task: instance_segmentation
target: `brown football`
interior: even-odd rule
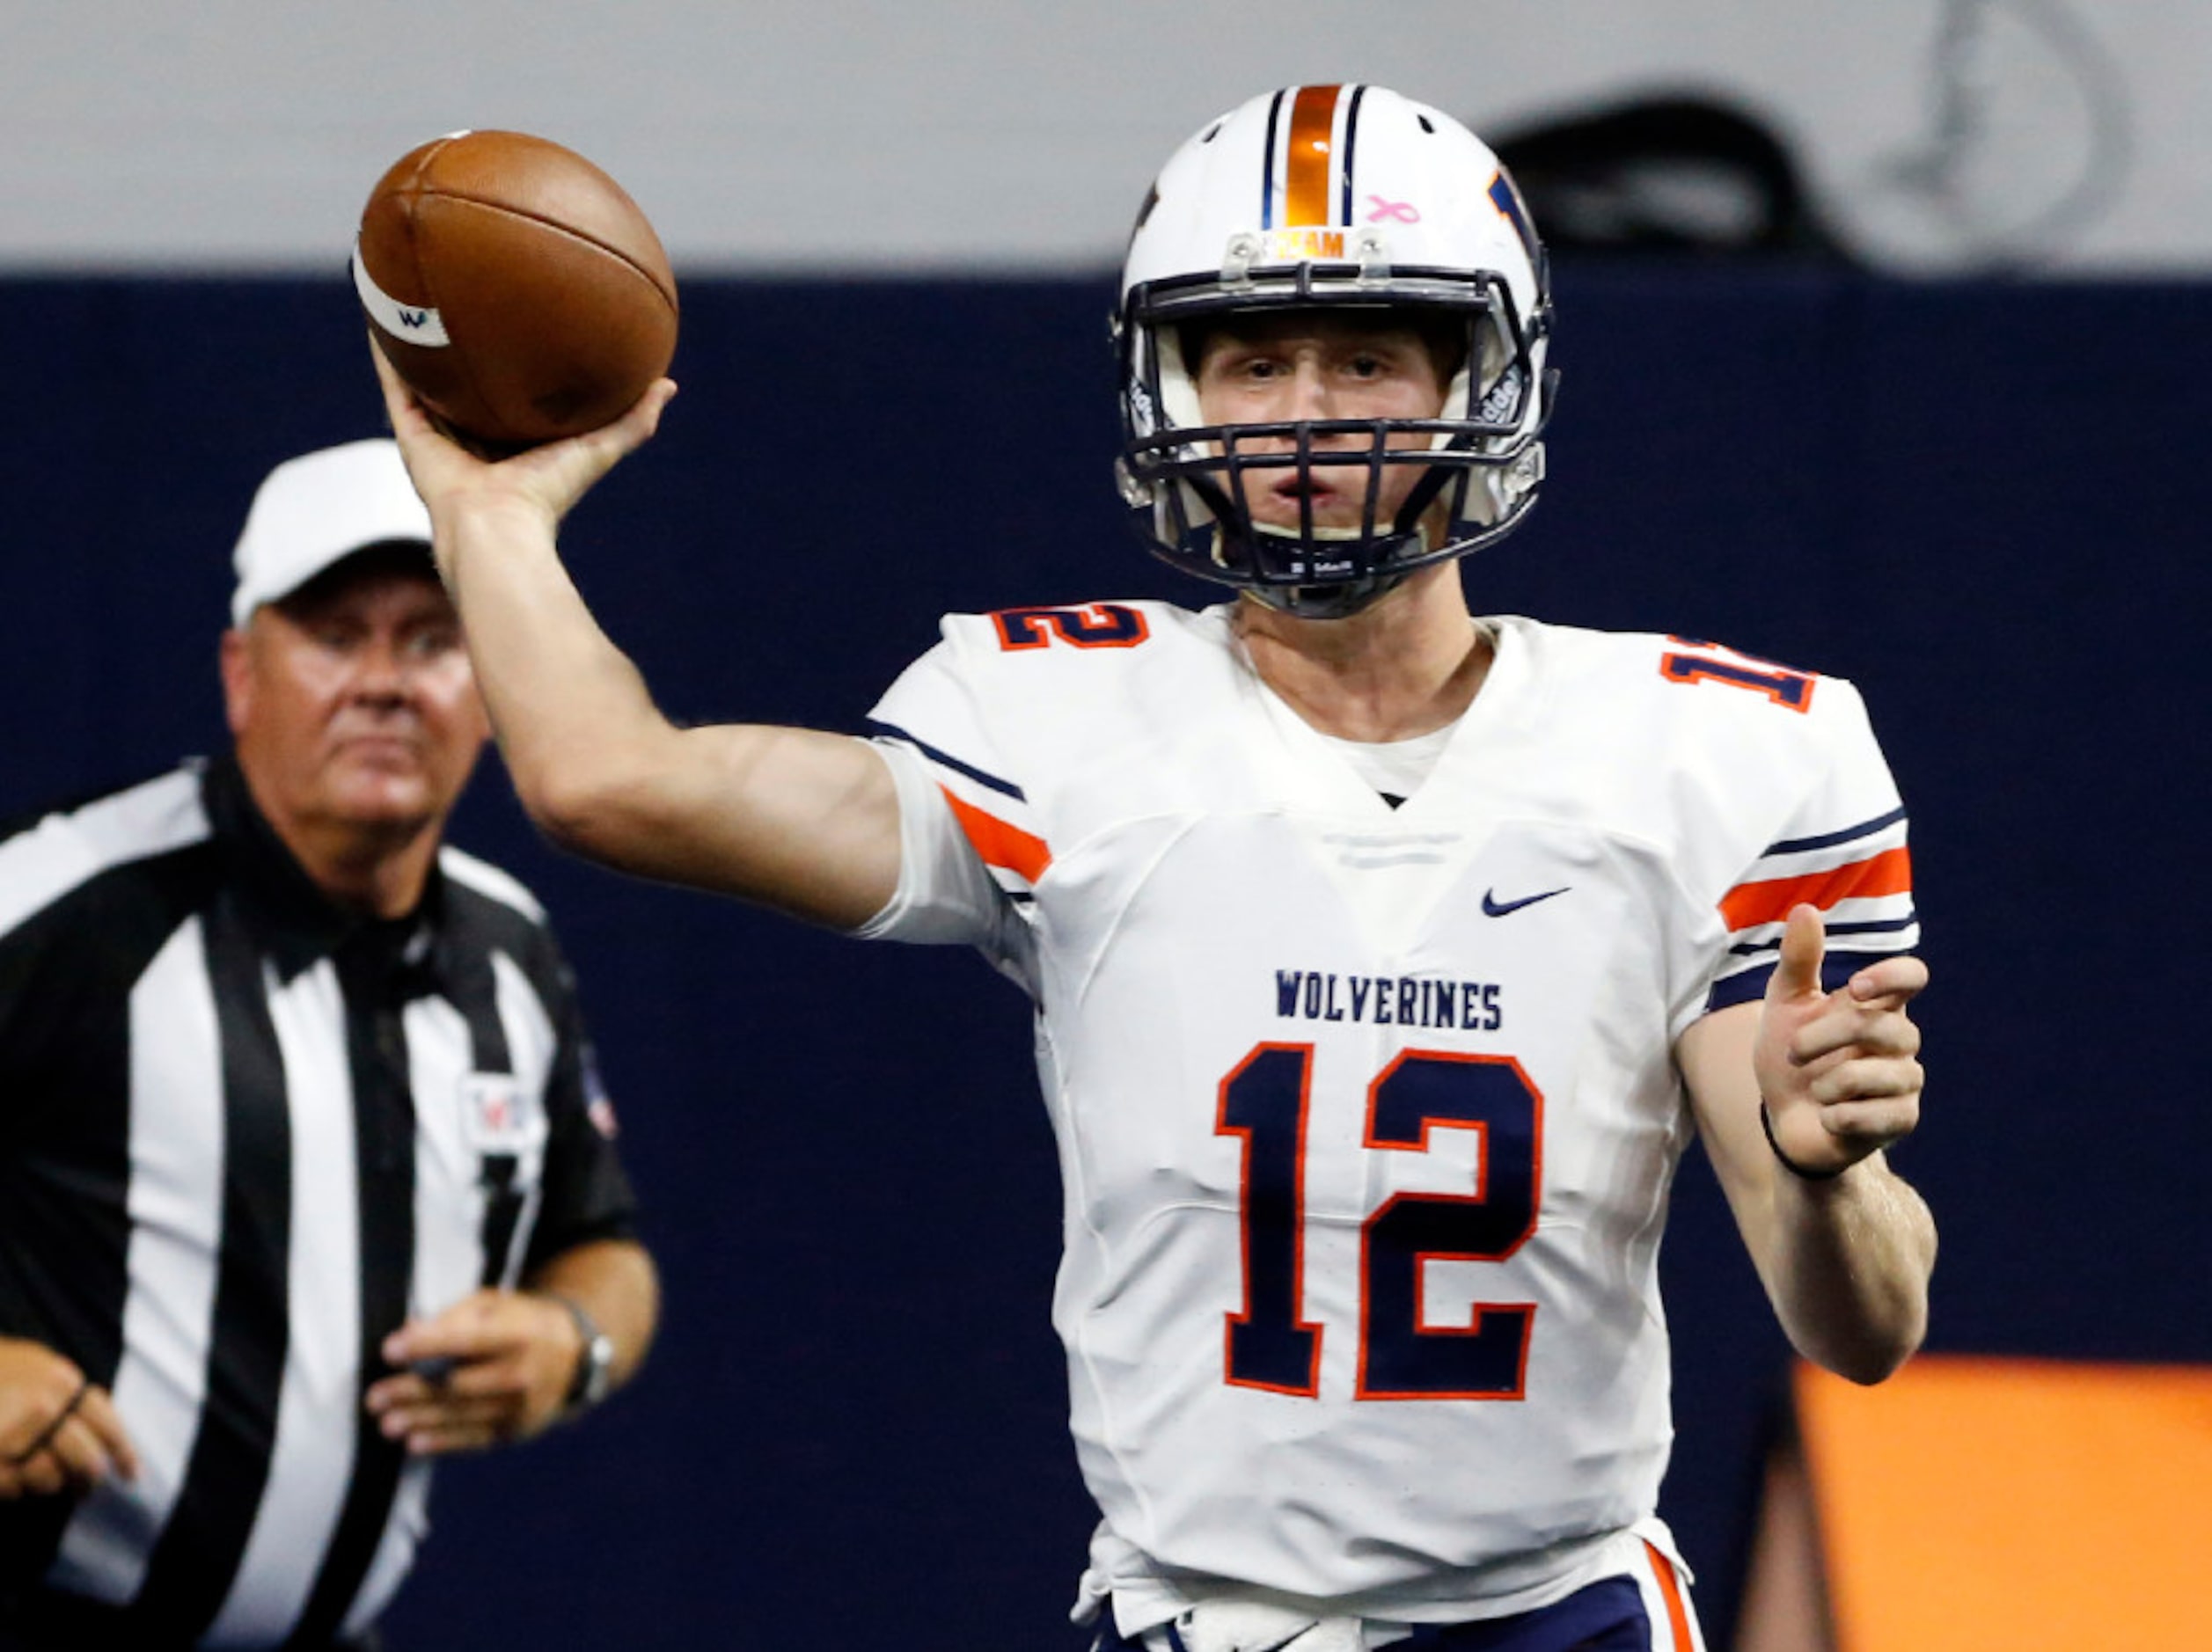
[[[421,145],[399,159],[375,186],[363,214],[353,263],[354,280],[380,349],[427,406],[459,431],[494,447],[528,446],[597,428],[622,413],[670,364],[677,336],[678,300],[668,259],[649,222],[630,196],[602,170],[563,146],[518,132],[461,131]]]

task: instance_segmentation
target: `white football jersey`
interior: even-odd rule
[[[1588,1580],[1594,1557],[1627,1531],[1650,1531],[1670,1440],[1668,1349],[1655,1271],[1672,1172],[1693,1129],[1671,1049],[1697,1016],[1762,991],[1789,908],[1809,900],[1827,916],[1834,978],[1915,943],[1902,808],[1853,687],[1703,643],[1497,619],[1491,674],[1417,793],[1395,809],[1256,677],[1230,632],[1229,611],[1132,602],[955,617],[873,714],[901,781],[909,868],[897,899],[862,932],[978,944],[1035,999],[1038,1065],[1065,1175],[1065,1252],[1055,1297],[1081,1467],[1103,1513],[1089,1588],[1113,1590],[1124,1633],[1208,1593],[1261,1590],[1335,1600],[1372,1617],[1411,1621],[1492,1615],[1542,1604]]]

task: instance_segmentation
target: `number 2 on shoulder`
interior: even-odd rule
[[[1369,1085],[1364,1145],[1368,1151],[1426,1152],[1434,1129],[1472,1129],[1480,1138],[1479,1168],[1470,1194],[1395,1194],[1365,1219],[1360,1239],[1361,1303],[1355,1398],[1362,1400],[1522,1399],[1535,1305],[1476,1303],[1465,1327],[1430,1327],[1422,1309],[1425,1265],[1432,1260],[1500,1263],[1534,1234],[1541,1189],[1542,1095],[1511,1056],[1404,1051]],[[1245,1291],[1244,1312],[1227,1316],[1226,1382],[1310,1398],[1318,1394],[1323,1327],[1303,1319],[1304,1187],[1312,1046],[1261,1043],[1221,1082],[1216,1133],[1242,1137],[1244,1159],[1240,1214]]]
[[[1047,647],[1054,642],[1080,648],[1121,648],[1137,646],[1148,640],[1149,627],[1142,611],[1119,603],[1101,603],[1075,607],[1029,607],[998,610],[991,614],[1002,653]]]

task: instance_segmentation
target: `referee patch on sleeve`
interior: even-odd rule
[[[588,1120],[603,1138],[612,1141],[619,1135],[619,1127],[614,1107],[602,1079],[595,1049],[586,1043],[581,1054],[581,1078]]]

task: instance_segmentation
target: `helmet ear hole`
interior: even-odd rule
[[[1406,324],[1420,337],[1435,367],[1439,382],[1449,385],[1465,376],[1472,353],[1469,328],[1463,315],[1410,307],[1399,312]],[[1483,328],[1486,340],[1491,330]]]
[[[1158,326],[1153,330],[1153,346],[1156,355],[1161,406],[1167,427],[1190,430],[1204,424],[1198,397],[1196,370],[1200,362],[1205,334],[1200,325],[1187,324]]]

